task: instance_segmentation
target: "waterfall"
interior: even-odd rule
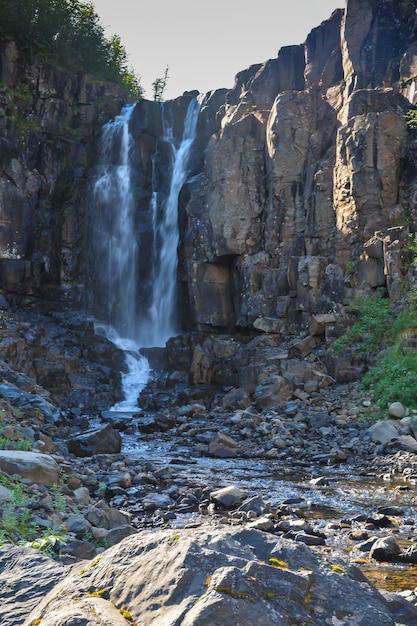
[[[93,207],[95,211],[93,240],[94,248],[94,277],[101,290],[101,301],[103,309],[99,316],[112,325],[121,336],[135,340],[137,326],[136,301],[137,268],[138,260],[138,244],[134,235],[134,205],[131,181],[132,175],[130,157],[132,140],[129,131],[129,123],[133,110],[132,105],[124,108],[119,116],[112,121],[105,124],[102,130],[101,155],[97,178],[93,188]]]
[[[158,203],[158,191],[154,188],[152,197],[153,233],[153,258],[150,305],[144,320],[139,326],[140,334],[140,341],[143,346],[164,346],[167,340],[178,332],[176,314],[177,308],[176,291],[177,253],[179,239],[178,222],[178,198],[181,188],[187,179],[189,154],[195,135],[198,116],[200,106],[197,100],[192,100],[188,108],[184,124],[183,136],[178,146],[176,145],[171,126],[167,126],[167,119],[163,115],[164,129],[164,137],[161,139],[169,144],[171,159],[171,171],[169,191],[167,198]],[[162,109],[165,103],[161,103]]]
[[[165,103],[160,103],[164,134],[158,141],[166,144],[170,156],[168,193],[159,190],[153,174],[151,198],[147,209],[151,217],[151,258],[149,259],[149,240],[149,232],[141,233],[138,227],[137,205],[133,185],[135,166],[132,156],[134,152],[130,126],[134,105],[125,106],[118,116],[103,126],[100,158],[92,190],[92,250],[93,254],[92,287],[95,302],[96,332],[104,335],[119,347],[126,351],[126,362],[129,370],[122,381],[125,400],[113,408],[122,409],[136,408],[138,395],[149,379],[150,371],[147,359],[139,351],[141,347],[163,347],[167,340],[178,332],[176,312],[177,308],[177,252],[179,239],[178,222],[178,198],[181,188],[187,179],[190,150],[195,136],[200,103],[194,98],[188,106],[181,140],[177,141],[165,114]],[[148,293],[140,295],[139,275],[143,279],[145,268],[148,273],[143,281],[148,287]],[[158,159],[157,152],[151,160],[155,169]]]

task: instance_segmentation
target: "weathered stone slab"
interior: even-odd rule
[[[59,476],[59,465],[51,456],[35,452],[28,451],[0,450],[0,470],[10,475],[16,474],[22,478],[28,479],[32,482],[50,485],[57,483]]]

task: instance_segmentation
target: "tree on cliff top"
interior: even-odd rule
[[[119,37],[115,35],[110,39],[106,38],[98,16],[90,2],[81,2],[77,0],[0,0],[0,39],[14,39],[19,47],[20,53],[30,60],[35,56],[68,69],[81,69],[101,79],[124,85],[132,99],[137,99],[143,96],[143,90],[140,84],[140,79],[128,68],[127,55]]]
[[[167,85],[169,68],[167,65],[164,74],[164,76],[160,78],[156,78],[152,84],[153,92],[153,99],[156,101],[162,101],[163,99],[165,90]]]

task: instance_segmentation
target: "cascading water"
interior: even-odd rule
[[[102,296],[101,300],[103,308],[101,315],[107,322],[112,323],[118,333],[131,339],[135,339],[137,319],[135,308],[138,254],[137,240],[132,235],[134,224],[134,205],[131,184],[131,165],[130,161],[131,137],[129,130],[129,123],[133,110],[133,105],[125,108],[117,118],[103,126],[102,134],[101,157],[97,180],[94,185],[93,196],[93,204],[95,212],[93,240],[95,269],[94,276],[99,282]]]
[[[176,312],[177,308],[176,297],[177,250],[179,241],[178,220],[178,198],[181,188],[187,179],[189,154],[195,135],[198,116],[200,106],[197,100],[192,100],[187,111],[182,139],[178,147],[176,147],[171,127],[167,126],[165,117],[163,117],[164,127],[164,135],[163,140],[169,144],[171,155],[171,177],[168,197],[159,204],[157,190],[154,190],[152,201],[153,217],[153,245],[152,290],[150,304],[145,321],[140,325],[141,341],[142,346],[164,346],[167,340],[177,333],[176,320]]]
[[[138,351],[143,347],[164,346],[167,340],[177,332],[176,317],[176,291],[177,251],[179,238],[178,225],[178,198],[180,190],[187,178],[189,155],[195,135],[200,104],[194,98],[190,103],[186,115],[182,139],[177,146],[172,130],[165,119],[164,103],[160,103],[163,120],[164,135],[159,141],[167,144],[170,156],[170,172],[169,193],[161,193],[154,185],[148,210],[152,213],[152,258],[141,259],[141,248],[149,250],[148,242],[142,242],[137,224],[136,205],[132,183],[135,165],[132,161],[132,139],[129,128],[134,105],[126,106],[117,117],[103,127],[101,158],[93,188],[93,283],[93,290],[99,303],[97,315],[102,321],[96,323],[96,332],[105,336],[126,352],[128,371],[122,381],[125,400],[112,408],[119,410],[135,410],[140,392],[149,380],[150,372],[148,360]],[[139,297],[139,274],[143,274],[141,266],[142,261],[149,269],[149,275],[144,282],[149,285],[150,293],[144,298]],[[155,153],[153,163],[158,159]]]

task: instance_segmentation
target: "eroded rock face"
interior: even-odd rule
[[[382,241],[398,225],[415,230],[413,188],[404,167],[404,157],[412,148],[404,116],[415,96],[413,74],[415,45],[413,31],[414,15],[395,2],[352,1],[311,32],[303,45],[281,49],[277,58],[237,74],[235,88],[226,95],[220,130],[207,143],[201,185],[189,188],[190,198],[185,208],[189,220],[183,237],[187,239],[188,272],[186,280],[195,323],[200,330],[216,326],[224,329],[262,327],[261,319],[276,320],[274,327],[294,333],[308,331],[313,315],[337,312],[343,299],[358,291],[392,288],[389,296],[396,297],[392,286],[405,278],[387,255],[373,256],[363,247],[377,234]]]
[[[0,46],[0,281],[3,289],[9,292],[35,295],[57,300],[63,299],[78,302],[83,294],[84,252],[83,248],[86,229],[86,174],[92,149],[99,125],[117,113],[123,103],[124,95],[122,90],[113,85],[95,82],[82,73],[70,76],[38,61],[26,66],[14,41],[3,41]]]
[[[384,289],[395,304],[401,298],[401,283],[415,281],[404,269],[403,250],[409,231],[416,232],[417,218],[416,147],[404,115],[417,100],[415,85],[416,53],[416,16],[404,1],[348,0],[345,10],[339,9],[309,33],[304,43],[281,48],[276,57],[238,72],[233,90],[219,90],[202,95],[192,92],[162,104],[141,99],[130,118],[135,168],[134,193],[138,231],[151,233],[152,220],[149,208],[155,180],[160,194],[168,193],[166,146],[159,140],[164,132],[163,116],[170,123],[174,137],[179,140],[189,100],[199,96],[201,109],[189,164],[189,177],[179,195],[179,223],[180,231],[178,276],[181,294],[184,330],[266,332],[268,327],[279,333],[308,334],[314,315],[338,313],[342,302],[356,294]],[[87,151],[103,120],[119,110],[123,99],[114,87],[91,84],[84,75],[66,81],[59,72],[41,65],[18,72],[19,52],[11,41],[2,47],[0,79],[8,89],[0,90],[0,207],[0,284],[6,291],[40,295],[56,299],[80,299],[89,278],[83,255],[83,236],[88,240],[86,187]],[[13,107],[33,121],[34,129],[19,129]],[[139,296],[146,301],[146,280],[139,276]],[[382,243],[378,253],[368,244],[376,239]],[[400,237],[393,237],[392,228],[402,228]],[[104,114],[100,106],[104,99],[109,104]],[[23,78],[29,90],[19,91]],[[145,243],[141,254],[150,256]]]

